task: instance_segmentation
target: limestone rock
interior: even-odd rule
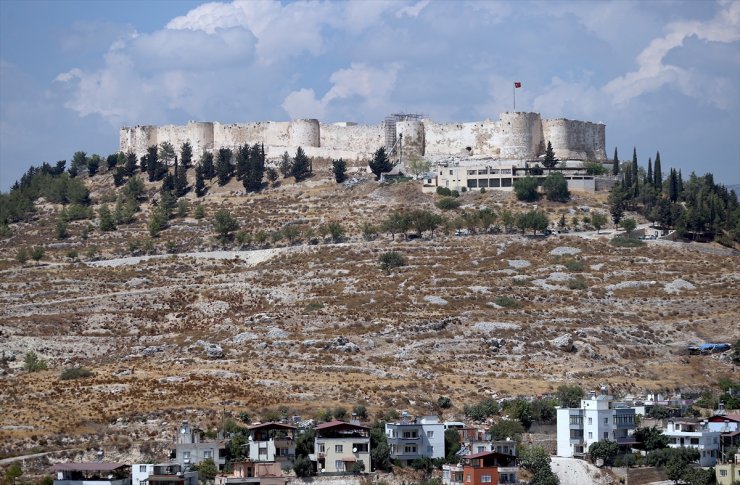
[[[550,343],[559,349],[565,352],[571,352],[573,349],[573,340],[570,334],[565,334],[555,338],[550,341]]]

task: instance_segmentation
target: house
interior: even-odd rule
[[[628,446],[635,443],[631,435],[636,426],[635,419],[635,410],[624,403],[615,401],[606,388],[602,388],[601,393],[590,392],[588,396],[581,401],[580,408],[557,408],[557,455],[564,457],[582,456],[587,453],[591,444],[604,440],[616,441],[620,445]]]
[[[212,459],[217,466],[219,470],[223,469],[226,463],[227,447],[226,441],[222,439],[210,440],[202,441],[200,431],[192,429],[187,421],[183,421],[178,431],[178,435],[176,441],[175,460],[183,469],[187,469],[192,465],[197,464],[206,459]]]
[[[456,465],[443,465],[443,485],[450,485],[514,484],[518,483],[518,470],[515,457],[494,452],[485,452],[463,456],[460,463]]]
[[[132,464],[131,471],[132,485],[198,485],[198,480],[199,476],[197,471],[185,471],[181,465],[176,463],[162,463],[160,464]]]
[[[489,430],[466,427],[459,429],[461,449],[458,453],[459,456],[470,454],[494,451],[498,453],[507,454],[513,456],[517,456],[517,451],[516,442],[508,438],[505,440],[493,440]]]
[[[358,424],[349,423],[342,421],[334,420],[330,422],[320,424],[315,427],[316,435],[314,442],[314,453],[311,457],[312,461],[316,461],[318,470],[324,473],[340,473],[352,471],[354,465],[361,462],[363,466],[363,471],[368,473],[371,469],[370,444],[369,428]]]
[[[740,453],[734,455],[734,461],[732,460],[726,463],[717,463],[715,466],[715,477],[718,485],[731,485],[740,481]]]
[[[709,431],[706,422],[697,422],[696,420],[682,419],[672,419],[668,421],[667,428],[662,433],[669,438],[668,446],[671,448],[678,448],[682,447],[693,448],[699,451],[700,457],[698,463],[701,467],[710,467],[715,465],[719,456],[720,442],[720,431]]]
[[[436,416],[425,416],[418,419],[409,420],[405,411],[401,421],[396,423],[386,423],[385,428],[391,459],[398,460],[404,465],[410,465],[414,460],[426,457],[431,459],[444,458],[445,454],[444,441],[444,424],[440,422]]]
[[[129,466],[121,463],[111,463],[96,462],[92,463],[63,463],[57,464],[52,467],[55,476],[54,485],[79,485],[84,483],[86,485],[131,485],[131,475]]]
[[[249,427],[249,459],[253,462],[280,462],[278,463],[292,462],[295,457],[295,427],[290,425],[280,423],[270,422],[254,425]]]
[[[231,475],[218,475],[215,479],[215,485],[242,485],[249,484],[272,485],[286,485],[291,479],[283,474],[280,463],[274,462],[255,462],[248,460],[246,461],[233,462],[233,471]]]
[[[720,433],[721,449],[729,449],[733,447],[740,447],[740,414],[719,414],[719,413],[707,419],[707,428],[711,431],[719,431]]]

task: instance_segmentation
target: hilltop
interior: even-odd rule
[[[460,208],[444,212],[434,205],[439,196],[423,193],[417,181],[379,184],[357,167],[351,167],[350,183],[335,184],[327,160],[314,160],[314,176],[297,184],[292,178],[250,194],[235,179],[223,186],[211,181],[206,196],[185,195],[186,206],[155,239],[150,236],[146,222],[161,200],[158,183],[145,182],[134,221],[101,232],[99,210],[106,203],[112,210],[124,186],[115,188],[111,172],[77,176],[88,188],[93,217],[67,222],[65,239],[54,236],[62,205],[40,199],[30,220],[11,224],[0,244],[0,338],[4,355],[0,389],[0,434],[8,451],[38,446],[43,438],[94,433],[107,423],[156,415],[172,420],[196,410],[206,419],[216,419],[214,411],[265,413],[281,406],[309,416],[325,408],[363,403],[372,411],[392,408],[434,413],[438,396],[450,396],[454,412],[482,398],[550,393],[563,383],[608,384],[615,391],[637,393],[647,390],[700,390],[734,370],[729,356],[688,356],[686,346],[694,342],[735,341],[740,335],[736,312],[740,304],[740,273],[736,254],[719,246],[655,241],[629,249],[608,243],[615,230],[534,237],[504,230],[456,232],[455,223],[411,238],[371,231],[397,210],[423,210],[454,219],[486,207],[496,213],[529,211],[533,205],[518,202],[513,194],[494,191],[461,193]],[[539,202],[552,223],[607,210],[606,193],[574,193],[571,203]],[[240,224],[233,241],[218,241],[212,220],[219,209],[226,209]],[[22,371],[23,356],[31,350],[47,361],[49,369],[31,373]],[[407,263],[390,271],[381,270],[378,257],[390,250],[400,253]],[[69,381],[59,379],[61,370],[75,365],[90,369],[94,376]],[[39,261],[17,262],[19,250],[44,248]],[[332,238],[329,224],[338,223],[344,233]]]

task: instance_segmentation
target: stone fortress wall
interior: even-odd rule
[[[463,123],[436,123],[427,119],[421,120],[409,119],[396,122],[396,135],[403,135],[403,153],[407,156],[423,156],[434,159],[452,156],[469,156],[508,160],[533,160],[544,155],[546,144],[550,141],[557,157],[562,159],[606,161],[605,140],[605,124],[565,119],[542,120],[539,113],[525,112],[506,112],[501,114],[500,120]],[[146,147],[168,141],[177,149],[187,140],[191,143],[196,158],[205,150],[211,151],[226,148],[234,149],[244,144],[264,143],[268,158],[275,159],[287,150],[292,156],[300,145],[308,156],[360,160],[370,159],[374,151],[385,144],[384,125],[359,125],[351,122],[323,124],[314,119],[299,119],[288,122],[262,122],[227,124],[215,122],[190,122],[185,125],[176,125],[123,127],[120,131],[120,150],[126,152],[130,150],[140,156],[146,153]]]

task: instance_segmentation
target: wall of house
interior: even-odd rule
[[[346,470],[337,470],[336,461],[348,456],[354,456],[357,461],[363,460],[366,472],[371,471],[370,442],[369,438],[353,437],[355,438],[316,438],[315,443],[314,451],[318,457],[319,451],[319,444],[324,443],[325,468],[324,472],[329,473],[333,473],[339,471],[348,471]],[[352,451],[354,443],[367,443],[369,451],[353,453]],[[336,449],[337,444],[342,446],[342,451],[337,453]],[[348,462],[347,466],[352,466]]]

